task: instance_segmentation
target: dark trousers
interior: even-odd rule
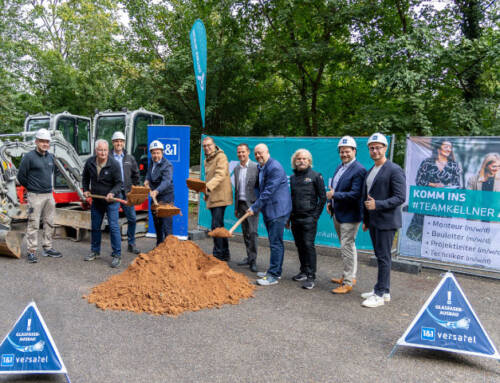
[[[118,220],[119,218],[119,203],[107,203],[98,201],[91,204],[91,251],[98,253],[100,253],[101,245],[101,235],[102,233],[101,228],[105,213],[107,215],[110,234],[110,239],[113,257],[121,257],[121,237]]]
[[[315,278],[317,260],[315,246],[315,239],[317,231],[317,223],[313,216],[309,217],[301,218],[295,218],[291,220],[291,228],[292,232],[298,252],[300,264],[300,271],[310,277]]]
[[[172,234],[172,223],[173,219],[172,217],[160,218],[155,215],[156,214],[151,214],[153,215],[153,221],[156,233],[156,244],[157,246],[164,241],[167,236],[171,234]]]
[[[380,230],[371,226],[369,229],[370,235],[373,245],[376,258],[377,258],[378,270],[377,282],[374,287],[374,291],[376,295],[381,296],[385,293],[390,293],[390,286],[391,256],[391,250],[396,230]]]
[[[230,259],[230,255],[228,242],[228,238],[219,238],[213,237],[214,246],[213,249],[213,256],[219,259],[226,261]],[[226,206],[222,206],[218,207],[210,208],[212,218],[211,223],[211,229],[213,230],[218,227],[224,227],[224,215]]]
[[[127,237],[129,245],[135,245],[136,218],[135,206],[129,206],[122,204],[120,204],[123,211],[127,219]],[[120,198],[127,200],[126,193],[122,191]]]
[[[284,251],[283,236],[284,232],[285,224],[288,218],[287,216],[284,216],[269,220],[264,220],[265,225],[268,232],[269,241],[270,247],[270,264],[267,273],[275,277],[280,277],[282,273],[282,266],[284,258]]]
[[[247,259],[249,264],[254,263],[257,257],[258,226],[258,215],[253,215],[244,220],[241,225],[247,254]],[[238,201],[237,215],[239,219],[245,214],[250,206],[248,205],[246,201]]]

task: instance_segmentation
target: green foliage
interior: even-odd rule
[[[146,108],[164,114],[168,122],[192,125],[192,164],[199,162],[201,123],[188,33],[195,19],[202,19],[207,29],[208,53],[206,134],[222,135],[261,136],[269,135],[312,136],[368,135],[376,131],[397,134],[396,159],[402,161],[405,135],[500,135],[500,102],[499,77],[500,49],[499,4],[485,0],[456,0],[440,10],[423,0],[157,0],[0,0],[0,126],[2,131],[21,130],[24,113],[69,111],[76,114],[92,115],[94,109]]]

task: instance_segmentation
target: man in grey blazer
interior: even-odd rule
[[[245,214],[249,208],[256,200],[255,189],[258,182],[258,172],[257,163],[249,159],[250,149],[246,143],[242,143],[237,146],[237,156],[240,162],[234,169],[235,201],[235,215],[238,219]],[[251,271],[257,272],[256,260],[257,254],[258,222],[258,214],[250,216],[242,223],[242,228],[247,254],[247,258],[237,264],[240,266],[249,266]]]

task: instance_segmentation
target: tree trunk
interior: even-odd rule
[[[480,23],[483,17],[479,0],[455,0],[460,13],[462,14],[462,19],[461,28],[465,38],[469,40],[477,40],[481,35],[481,30]],[[481,93],[479,81],[481,73],[480,62],[477,62],[472,65],[464,72],[462,81],[464,85],[464,99],[468,102],[472,101],[481,97]]]

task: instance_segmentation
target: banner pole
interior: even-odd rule
[[[67,380],[68,383],[71,383],[71,381],[68,374],[65,374],[65,376]]]

